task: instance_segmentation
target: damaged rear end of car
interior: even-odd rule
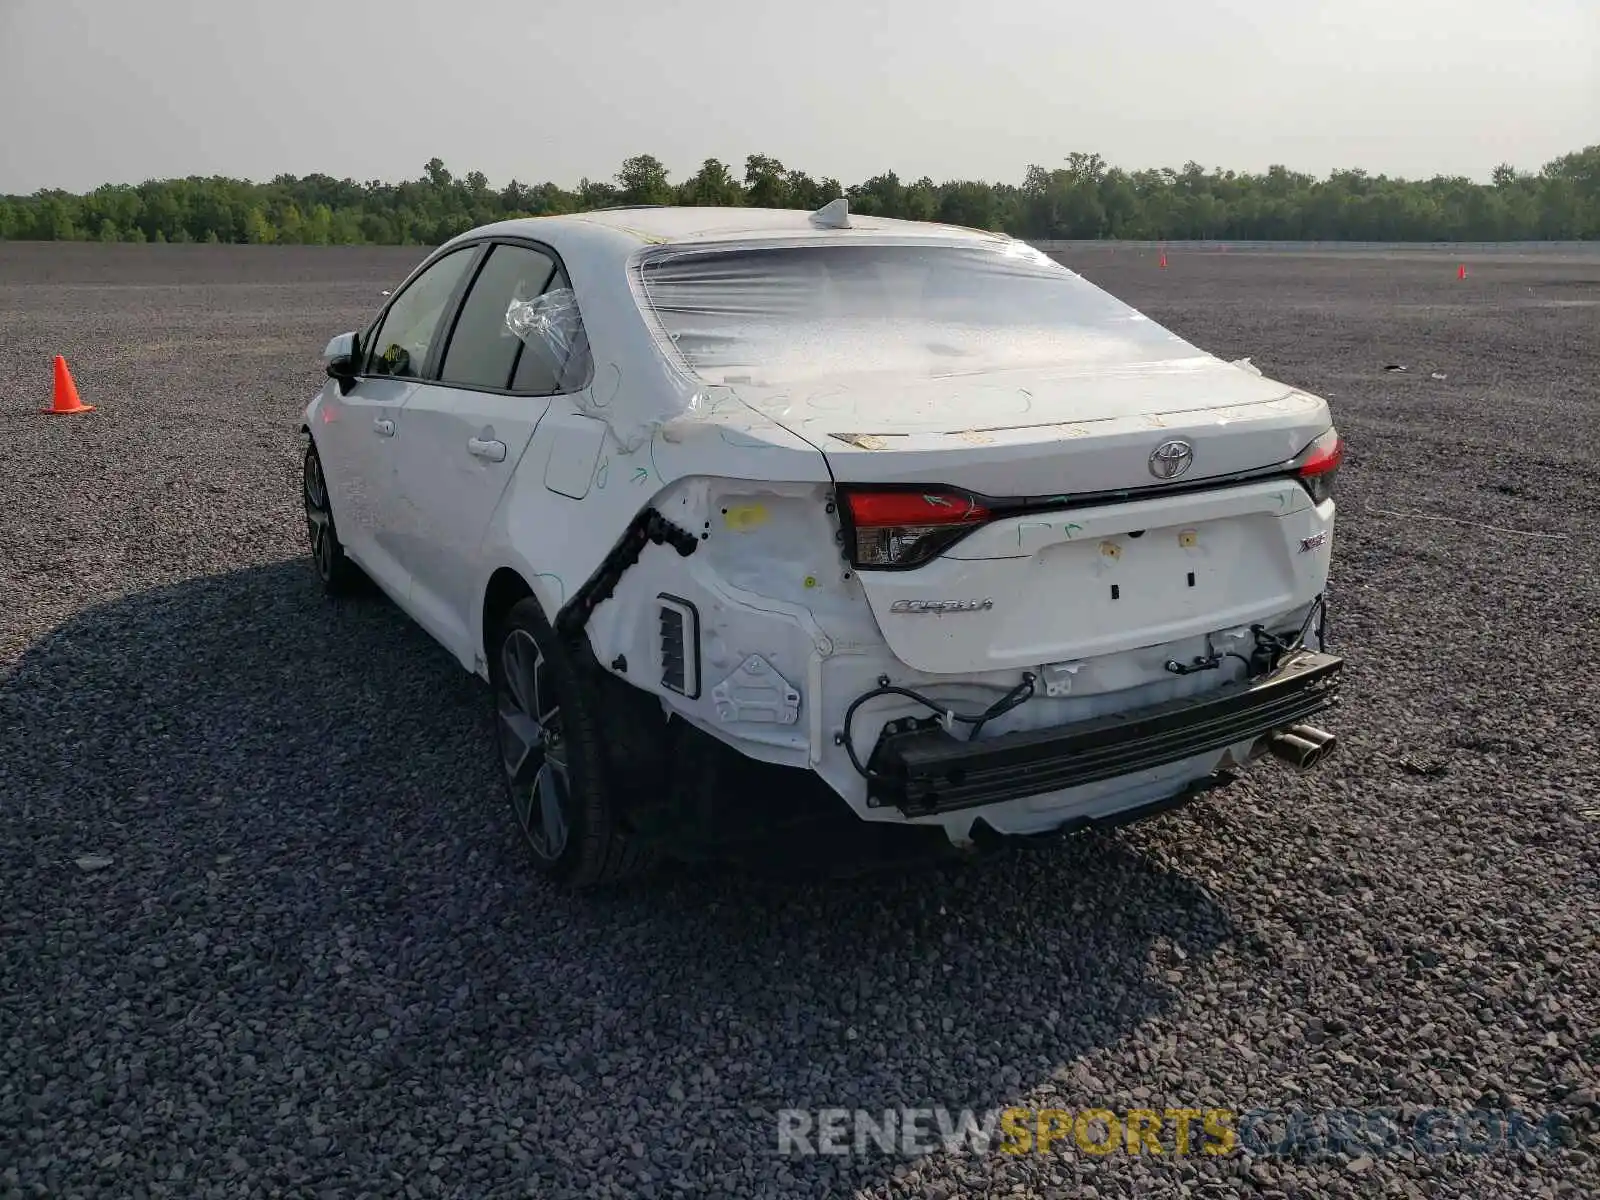
[[[827,481],[744,482],[733,452],[721,477],[678,480],[656,500],[701,542],[672,585],[654,571],[639,581],[654,616],[645,634],[668,710],[748,756],[813,770],[865,820],[937,825],[959,846],[994,835],[1035,835],[1152,813],[1228,780],[1232,771],[1267,752],[1302,769],[1317,765],[1336,744],[1314,721],[1337,702],[1343,662],[1327,650],[1327,586],[1342,445],[1325,401],[1198,350],[1043,255],[1009,239],[970,233],[905,237],[867,233],[649,250],[638,258],[635,291],[665,354],[720,398],[682,439],[728,435],[727,406],[817,448]]]
[[[1326,651],[1326,555],[1331,533],[1331,502],[1319,506],[1341,448],[1331,429],[1275,471],[1152,496],[1130,494],[996,497],[960,490],[841,485],[846,542],[876,622],[896,663],[916,674],[917,686],[884,674],[841,721],[840,740],[854,770],[866,781],[868,804],[918,816],[1013,802],[1023,805],[1001,814],[1009,832],[1034,832],[1038,813],[1048,824],[1072,791],[1110,783],[1167,785],[1176,776],[1206,777],[1290,738],[1315,744],[1297,761],[1314,766],[1333,741],[1304,723],[1334,703],[1342,663]],[[890,697],[911,702],[862,747],[857,717]],[[1113,787],[1079,794],[1089,817],[1145,801]],[[987,707],[960,702],[950,683],[980,680],[1002,693]],[[1188,453],[1188,442],[1172,437],[1150,453]],[[918,563],[930,541],[943,549]]]

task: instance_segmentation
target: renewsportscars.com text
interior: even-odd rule
[[[1016,1107],[983,1111],[941,1108],[781,1110],[778,1114],[778,1153],[791,1156],[880,1154],[914,1156],[933,1153],[1082,1154],[1101,1157],[1120,1154],[1155,1157],[1223,1156],[1242,1149],[1257,1157],[1301,1157],[1338,1154],[1378,1157],[1403,1150],[1422,1155],[1534,1152],[1557,1144],[1564,1118],[1556,1113],[1537,1117],[1517,1111],[1427,1109],[1406,1120],[1393,1109],[1351,1109],[1301,1110],[1202,1108],[1067,1109]]]

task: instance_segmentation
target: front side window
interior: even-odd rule
[[[418,377],[422,372],[445,311],[478,248],[470,246],[452,252],[435,262],[405,288],[390,304],[372,338],[367,365],[367,374],[400,377]]]
[[[646,307],[694,373],[709,383],[782,386],[843,375],[890,373],[902,379],[931,378],[1017,369],[1152,362],[1197,356],[1201,352],[1029,246],[938,243],[835,242],[809,245],[763,245],[664,251],[645,257],[638,270]]]

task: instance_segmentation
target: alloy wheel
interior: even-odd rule
[[[566,749],[562,736],[560,709],[551,684],[551,675],[544,655],[529,632],[513,628],[501,643],[501,687],[497,702],[497,736],[516,818],[535,853],[547,862],[559,859],[567,844],[570,825],[568,817],[571,788]]]
[[[306,456],[304,466],[304,505],[311,551],[319,576],[325,583],[331,581],[334,567],[334,539],[331,514],[325,482],[320,466],[320,459],[314,452]]]

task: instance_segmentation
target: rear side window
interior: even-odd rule
[[[663,251],[646,257],[638,268],[647,308],[692,370],[709,383],[783,386],[822,378],[888,372],[903,379],[966,375],[1011,369],[1142,363],[1193,357],[1201,352],[1026,244],[950,244],[930,240],[911,243],[859,242],[800,245],[730,246]]]
[[[519,331],[525,347],[515,366],[513,391],[534,394],[556,394],[578,390],[588,383],[591,372],[591,359],[587,335],[571,284],[562,270],[557,269],[546,291],[536,300],[512,306],[505,315],[506,322]]]
[[[473,283],[456,324],[440,372],[440,381],[460,386],[502,390],[511,386],[513,371],[525,345],[507,324],[506,316],[511,304],[536,298],[545,292],[557,267],[551,257],[530,248],[513,245],[495,245]]]
[[[526,246],[503,244],[493,247],[464,302],[441,367],[440,382],[457,386],[545,396],[575,390],[588,383],[589,365],[587,338],[570,283],[552,255]]]
[[[367,365],[367,374],[417,378],[423,371],[446,310],[476,252],[476,247],[466,247],[449,253],[435,262],[405,288],[389,305],[371,340]]]

